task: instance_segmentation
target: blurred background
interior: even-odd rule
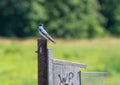
[[[1,0],[0,3],[0,85],[37,85],[37,55],[35,52],[37,48],[37,41],[36,39],[41,37],[38,32],[38,27],[39,23],[43,23],[46,29],[51,36],[55,38],[57,44],[55,45],[48,43],[48,47],[53,49],[53,54],[54,58],[82,63],[84,63],[88,66],[87,69],[83,69],[83,71],[91,71],[104,72],[108,72],[108,76],[106,85],[120,85],[120,80],[119,82],[120,74],[119,62],[120,56],[120,51],[119,53],[120,47],[120,0],[50,0]]]

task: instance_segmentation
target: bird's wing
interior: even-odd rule
[[[42,36],[46,39],[52,42],[53,43],[55,43],[55,40],[48,34],[44,28],[40,28],[39,31]]]
[[[48,34],[46,36],[48,39],[49,40],[53,43],[55,44],[55,40]]]
[[[41,29],[40,27],[40,31],[45,34],[48,34],[46,30],[42,27]]]

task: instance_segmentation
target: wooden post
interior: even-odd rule
[[[38,47],[38,52],[37,50],[38,54],[38,85],[48,85],[48,61],[47,63],[48,59],[47,46],[47,40],[45,39],[38,39],[37,43]]]

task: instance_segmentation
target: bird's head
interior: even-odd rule
[[[43,26],[42,22],[41,24],[40,22],[39,26]]]
[[[39,28],[43,27],[43,24],[41,22],[39,25]]]

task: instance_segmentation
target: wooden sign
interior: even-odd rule
[[[81,85],[81,73],[80,68],[86,68],[86,65],[84,64],[80,64],[66,61],[56,60],[52,58],[52,51],[51,49],[47,49],[47,52],[45,47],[47,47],[46,44],[41,45],[41,44],[37,44],[39,45],[38,50],[38,85]],[[40,41],[38,39],[38,43],[41,43],[39,42],[43,43],[43,41],[45,41],[45,43],[47,42],[45,40]],[[46,52],[48,53],[45,53]]]
[[[76,66],[74,65],[76,64],[72,64],[69,62],[70,63],[62,61],[57,61],[55,60],[53,64],[53,69],[54,67],[53,73],[54,71],[53,75],[54,74],[53,78],[54,80],[54,85],[57,85],[55,84],[60,85],[80,85],[80,68]]]
[[[49,61],[49,68],[50,66],[49,71],[49,78],[50,76],[49,81],[50,81],[49,85],[81,85],[81,73],[80,68],[86,68],[86,65],[82,64],[75,63],[66,61],[52,59],[52,54],[51,49],[48,49],[48,56],[50,60],[49,59],[50,63]]]

